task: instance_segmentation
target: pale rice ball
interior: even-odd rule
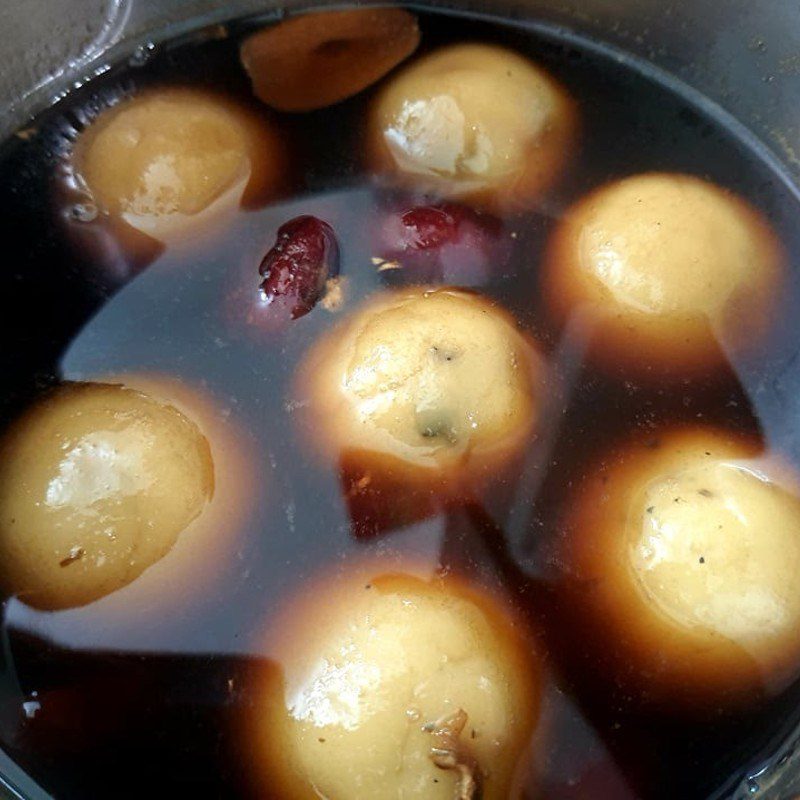
[[[649,172],[616,181],[592,192],[568,210],[552,236],[545,259],[542,290],[555,322],[564,326],[572,317],[588,325],[592,358],[611,367],[621,364],[644,372],[650,368],[705,369],[720,362],[728,351],[739,352],[759,343],[768,331],[784,271],[782,248],[765,220],[741,198],[710,183],[688,175]]]
[[[195,423],[171,405],[120,385],[93,383],[63,385],[47,394],[13,424],[0,443],[0,579],[5,591],[38,608],[53,609],[83,605],[109,594],[130,583],[169,552],[183,530],[202,513],[214,490],[214,466],[208,442]]]
[[[758,691],[773,692],[783,688],[797,675],[800,664],[800,592],[796,591],[800,565],[800,480],[776,458],[764,456],[752,440],[719,429],[701,426],[669,430],[661,435],[634,438],[605,459],[601,468],[591,471],[571,505],[564,557],[569,583],[583,595],[584,613],[600,627],[604,651],[617,654],[619,670],[635,681],[646,694],[671,701],[744,700]]]
[[[412,797],[449,800],[455,797],[500,800],[517,795],[528,743],[537,721],[541,674],[521,627],[497,601],[467,591],[455,581],[426,581],[408,574],[361,573],[309,586],[277,630],[277,654],[284,680],[275,680],[272,671],[257,686],[252,728],[262,777],[270,788],[280,787],[281,797],[344,800],[359,797],[388,800]]]
[[[368,150],[372,169],[406,184],[449,198],[457,198],[501,211],[533,207],[562,171],[574,145],[576,124],[573,103],[562,88],[546,72],[524,57],[497,45],[459,44],[442,48],[412,63],[385,85],[374,101],[368,121]]]
[[[486,478],[521,454],[534,435],[541,405],[543,363],[533,343],[519,332],[511,316],[491,300],[460,289],[415,287],[378,294],[315,345],[302,368],[304,389],[313,420],[313,434],[324,449],[336,456],[355,451],[378,472],[390,470],[398,481],[420,482],[446,490]]]

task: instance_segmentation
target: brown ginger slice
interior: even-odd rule
[[[410,55],[418,45],[420,37],[416,17],[405,10],[393,8],[365,8],[340,11],[317,12],[295,17],[251,35],[241,46],[241,60],[251,79],[255,95],[266,104],[279,110],[299,112],[323,108],[353,96],[377,81]]]
[[[468,719],[466,712],[460,709],[432,723],[423,726],[423,730],[430,733],[434,742],[429,757],[438,768],[455,772],[458,777],[454,796],[455,800],[479,800],[481,793],[480,781],[481,775],[477,761],[462,740],[461,736]]]

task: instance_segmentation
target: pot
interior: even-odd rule
[[[597,45],[643,63],[641,68],[659,73],[660,81],[670,82],[719,119],[750,145],[796,196],[800,196],[800,17],[796,0],[562,0],[434,0],[429,4],[528,21],[533,25],[556,31],[560,37],[590,38]],[[0,7],[0,51],[4,56],[0,70],[0,137],[7,137],[27,124],[33,116],[114,63],[128,59],[141,62],[165,39],[206,28],[211,32],[231,18],[255,14],[266,21],[277,18],[286,10],[309,5],[301,0],[289,0],[279,8],[268,0],[100,0],[6,0]],[[800,794],[800,730],[782,736],[783,744],[729,798],[757,797],[766,800],[789,800]],[[49,796],[0,751],[0,794],[23,800],[45,800]]]

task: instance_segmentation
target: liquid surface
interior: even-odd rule
[[[270,115],[289,147],[291,176],[283,197],[265,207],[237,212],[225,229],[208,236],[201,245],[169,247],[143,268],[112,248],[81,247],[82,226],[91,225],[91,209],[72,207],[57,189],[63,154],[87,119],[111,99],[155,86],[179,84],[222,91],[258,109],[238,60],[239,40],[254,27],[247,21],[231,25],[226,38],[187,40],[162,47],[142,66],[120,65],[52,109],[36,123],[35,134],[10,140],[0,149],[0,235],[5,246],[0,293],[5,345],[0,353],[0,401],[5,422],[52,383],[136,372],[164,373],[205,388],[255,444],[259,476],[269,487],[242,531],[227,579],[176,614],[156,616],[147,625],[115,624],[113,618],[77,609],[46,614],[10,598],[3,607],[0,745],[47,790],[65,798],[128,798],[190,791],[194,798],[259,796],[248,785],[233,721],[250,706],[246,676],[254,663],[272,656],[252,645],[288,593],[323,566],[346,568],[349,560],[371,554],[392,561],[412,552],[435,570],[454,571],[504,590],[541,631],[553,676],[545,691],[542,741],[536,741],[530,797],[700,800],[728,794],[781,750],[779,745],[800,718],[797,686],[748,715],[714,715],[691,725],[637,713],[624,694],[599,697],[583,652],[587,634],[565,624],[547,581],[554,513],[587,463],[624,432],[672,421],[707,421],[763,436],[800,465],[800,380],[797,275],[792,275],[766,354],[734,364],[721,379],[645,385],[614,382],[582,364],[583,342],[569,330],[559,340],[548,326],[537,298],[537,266],[547,234],[567,205],[598,184],[639,170],[673,170],[700,175],[740,193],[763,211],[796,258],[800,251],[799,207],[783,183],[719,122],[624,61],[539,30],[423,13],[421,54],[447,42],[479,40],[511,46],[549,70],[574,96],[582,117],[582,140],[566,178],[538,212],[506,217],[501,222],[514,247],[506,267],[472,284],[507,307],[546,347],[557,373],[535,455],[498,503],[471,505],[372,538],[355,537],[337,475],[321,468],[300,441],[293,376],[311,343],[360,302],[398,277],[376,269],[373,232],[383,195],[361,170],[359,142],[372,89],[331,108],[298,116]],[[248,264],[255,270],[282,224],[300,214],[316,215],[332,225],[340,241],[345,307],[335,312],[319,306],[281,333],[256,333],[232,321],[223,300]]]

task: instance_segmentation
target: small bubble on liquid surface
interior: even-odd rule
[[[144,66],[154,54],[156,47],[154,43],[150,42],[139,46],[134,50],[129,58],[128,62],[130,66],[135,68]]]

